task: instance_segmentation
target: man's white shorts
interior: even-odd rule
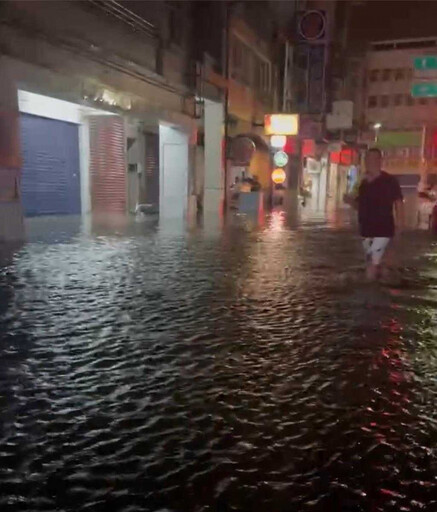
[[[385,252],[392,238],[380,237],[374,237],[372,238],[363,238],[363,247],[366,255],[366,259],[371,262],[375,265],[379,265],[381,262]]]

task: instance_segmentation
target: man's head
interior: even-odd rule
[[[366,171],[370,176],[374,176],[378,175],[381,171],[382,163],[382,153],[380,149],[376,148],[372,148],[367,151],[366,156],[365,163],[366,167]]]

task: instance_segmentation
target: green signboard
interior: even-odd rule
[[[422,56],[420,57],[416,57],[414,60],[414,69],[417,70],[437,70],[437,56]]]
[[[411,92],[412,97],[437,97],[437,82],[424,82],[420,83],[416,83],[412,85]]]
[[[378,135],[378,139],[377,143],[378,147],[382,148],[407,147],[420,147],[422,143],[422,130],[418,130],[416,131],[381,131]]]

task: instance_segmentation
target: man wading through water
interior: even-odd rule
[[[366,274],[368,279],[374,281],[380,277],[381,270],[385,273],[386,269],[381,269],[383,262],[384,255],[395,234],[395,219],[398,230],[402,230],[404,219],[403,197],[400,186],[396,178],[382,170],[382,152],[376,148],[372,148],[367,151],[365,163],[366,167],[366,172],[359,186],[357,195],[354,201],[354,205],[358,210],[358,218],[361,235],[363,239],[363,246],[366,257]]]

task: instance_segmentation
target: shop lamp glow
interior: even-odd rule
[[[276,184],[283,184],[286,178],[286,174],[283,168],[277,168],[273,170],[271,177],[272,181]]]

